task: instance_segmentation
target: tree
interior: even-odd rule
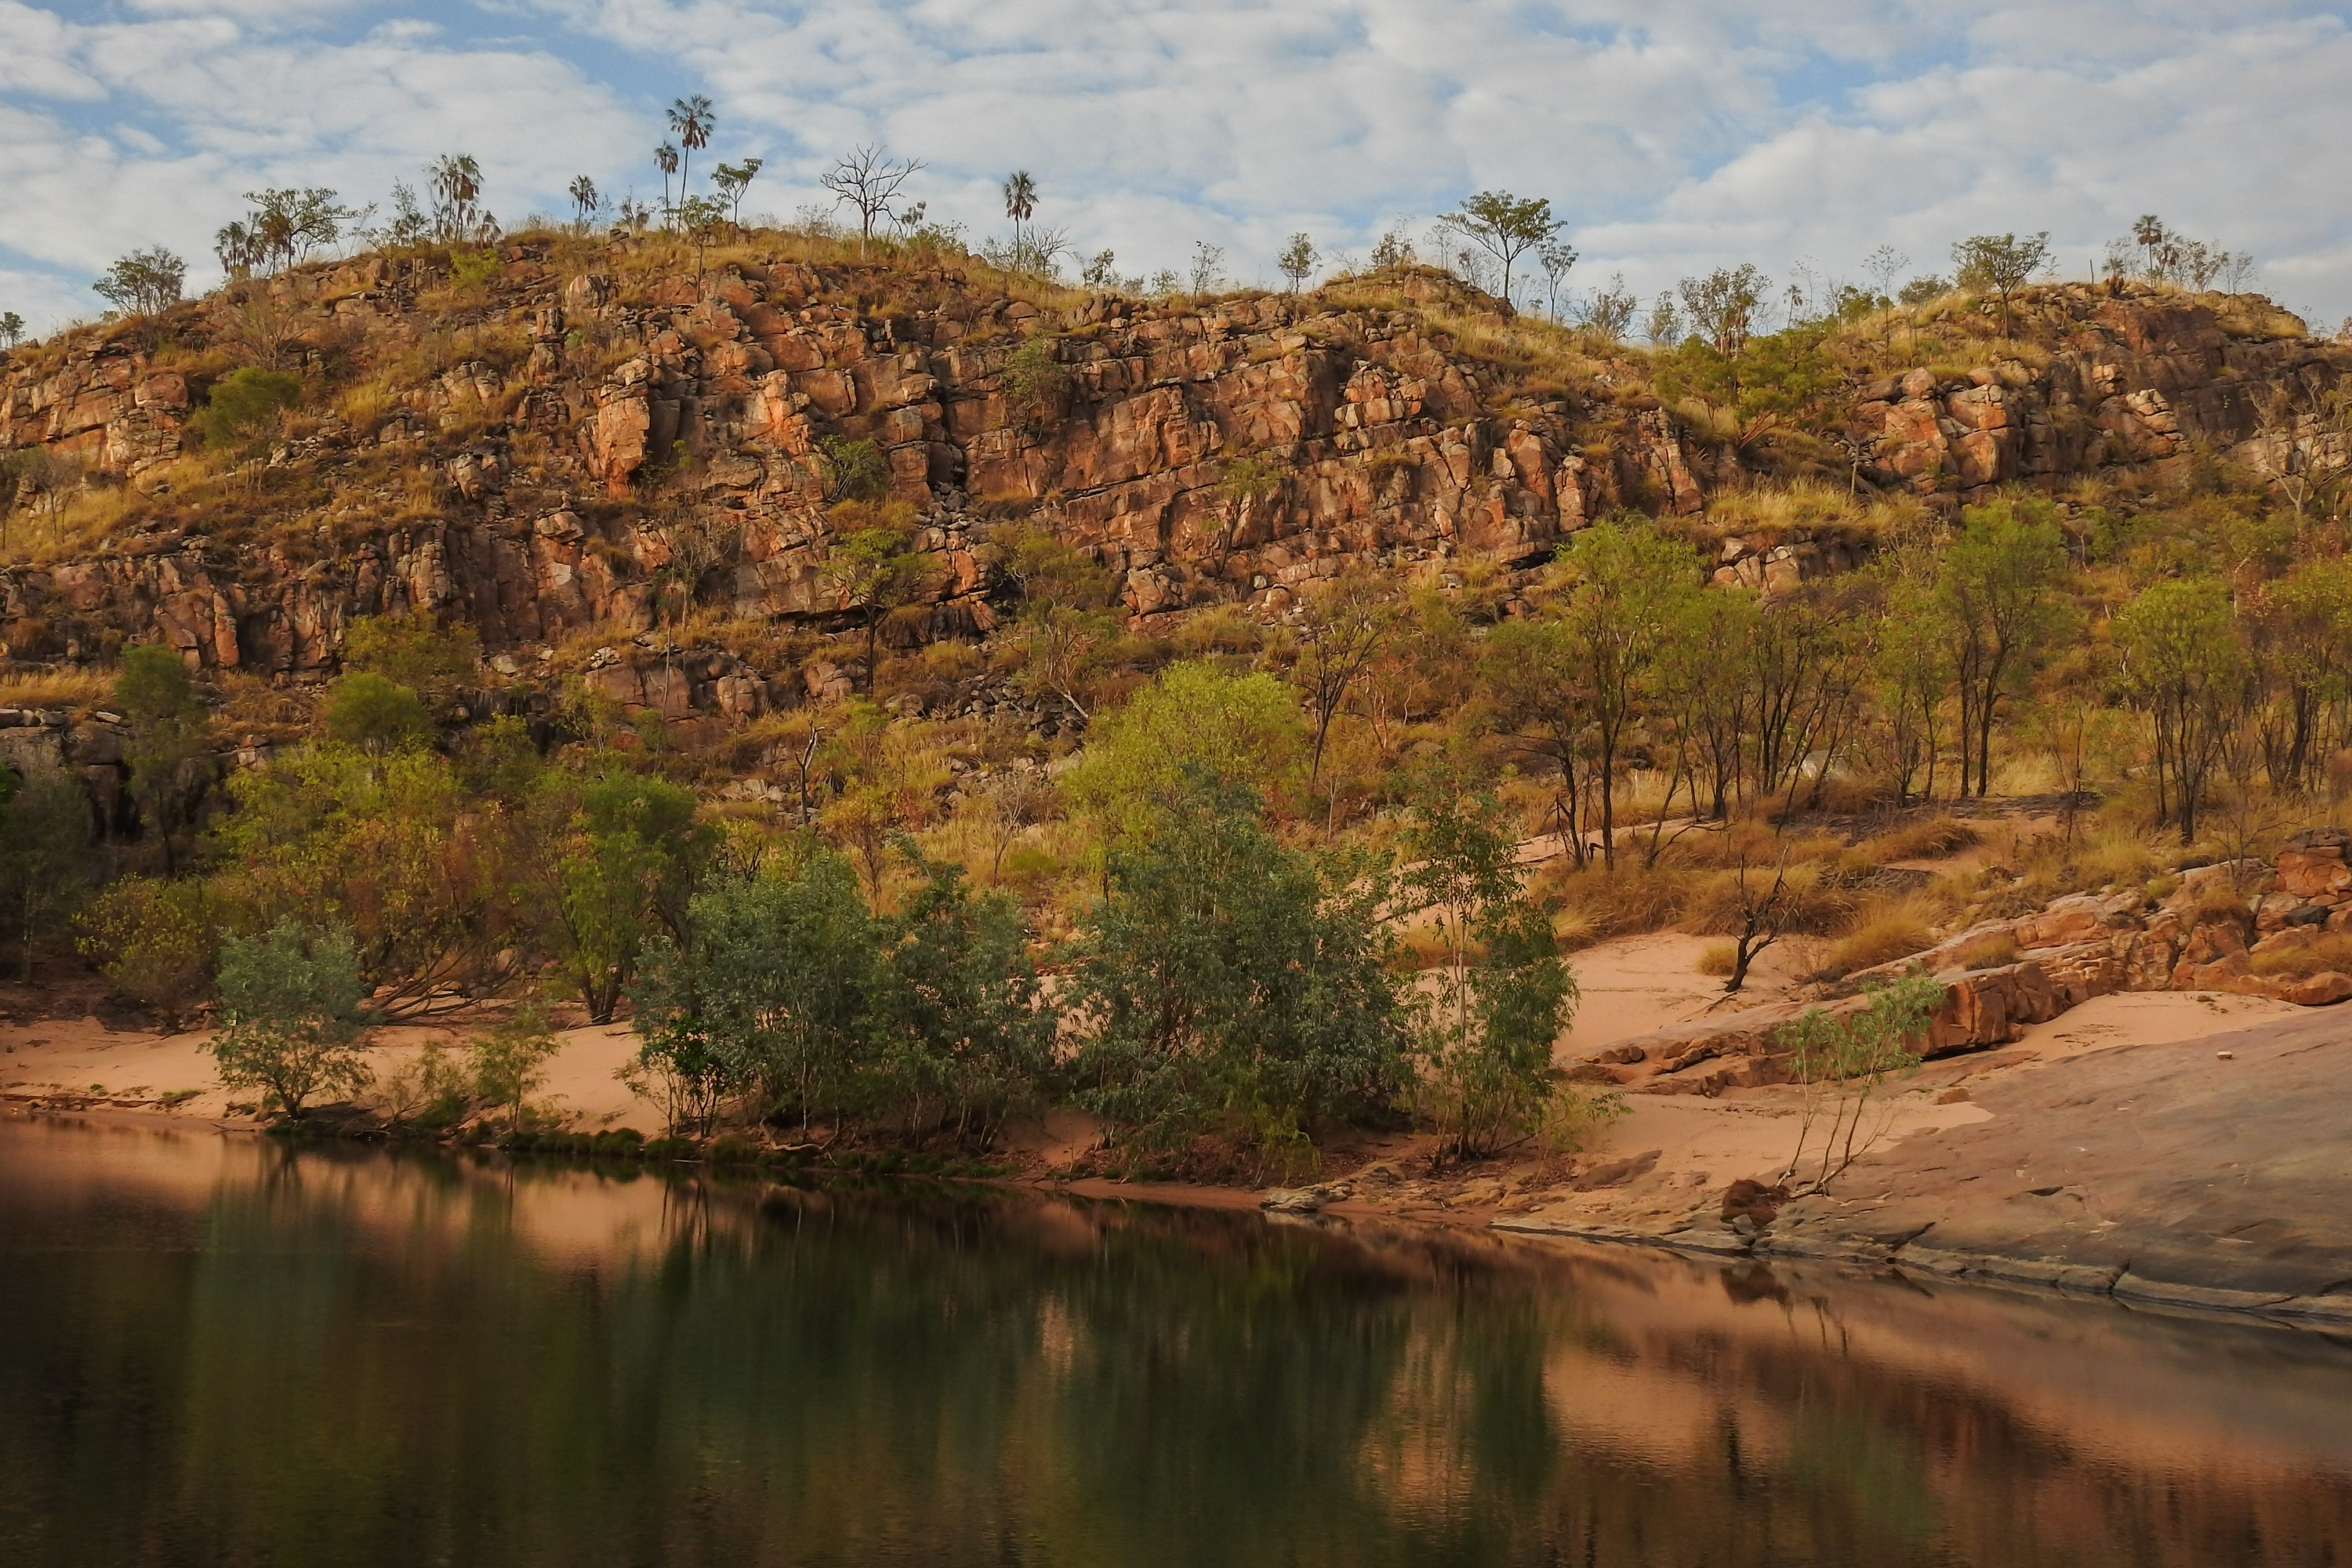
[[[837,202],[846,202],[859,216],[860,255],[865,255],[877,220],[891,220],[900,190],[908,180],[926,166],[920,160],[893,158],[886,147],[860,145],[841,159],[819,179],[822,185],[835,194]],[[1008,213],[1011,209],[1011,181],[1007,183]]]
[[[1297,293],[1312,273],[1320,257],[1307,234],[1301,232],[1293,235],[1277,258],[1277,266],[1287,280],[1290,292]]]
[[[1001,555],[1000,568],[1020,591],[1019,637],[1023,658],[1016,679],[1030,693],[1057,695],[1081,721],[1090,717],[1087,693],[1104,650],[1117,631],[1108,611],[1117,599],[1117,577],[1085,553],[1042,529],[999,529],[991,541]]]
[[[2184,845],[2195,842],[2199,811],[2232,726],[2232,709],[2242,683],[2245,658],[2225,586],[2216,578],[2163,580],[2146,588],[2115,617],[2113,628],[2128,689],[2153,721],[2159,820],[2175,820]]]
[[[1883,244],[1866,257],[1862,264],[1864,271],[1874,280],[1877,294],[1883,302],[1892,298],[1894,277],[1910,265],[1910,257],[1895,249],[1894,246]]]
[[[1559,1090],[1552,1045],[1573,1014],[1578,990],[1544,912],[1526,899],[1515,838],[1497,803],[1490,795],[1465,793],[1457,782],[1440,778],[1425,787],[1416,806],[1404,881],[1413,910],[1433,915],[1443,959],[1435,990],[1415,1021],[1416,1103],[1439,1128],[1441,1154],[1458,1160],[1484,1159],[1527,1140],[1542,1127]]]
[[[1951,252],[1960,288],[1993,291],[2001,303],[2004,336],[2011,331],[2011,296],[2050,262],[2051,249],[2047,230],[2021,239],[2013,234],[1975,236],[1956,244]]]
[[[1196,295],[1209,293],[1221,282],[1221,270],[1225,253],[1224,248],[1203,240],[1195,240],[1189,268],[1190,291]]]
[[[246,219],[229,224],[215,234],[215,253],[232,279],[241,279],[256,269],[273,271],[301,263],[312,251],[336,243],[347,226],[363,215],[340,203],[334,189],[313,188],[274,188],[245,193],[245,199],[254,205]]]
[[[1754,316],[1769,287],[1769,280],[1754,264],[1743,263],[1736,268],[1717,269],[1703,277],[1682,279],[1677,288],[1693,331],[1722,353],[1736,357],[1744,351],[1754,323]]]
[[[42,446],[15,451],[0,461],[0,479],[8,479],[15,493],[39,499],[47,520],[52,546],[58,542],[61,513],[68,498],[82,485],[87,472],[79,458]],[[0,546],[5,546],[5,517],[0,515]]]
[[[694,796],[682,788],[609,764],[585,778],[551,773],[533,805],[530,854],[541,897],[542,928],[562,970],[581,995],[593,1022],[609,1023],[649,941],[664,931],[675,942],[686,929],[688,909],[709,860],[715,837],[696,820]]]
[[[79,947],[117,992],[157,1011],[175,1026],[206,991],[212,980],[225,911],[207,881],[191,878],[132,877],[115,881],[96,897],[82,916]]]
[[[349,930],[286,920],[257,936],[230,940],[222,946],[219,977],[223,1026],[205,1047],[215,1058],[221,1080],[231,1090],[259,1090],[264,1110],[273,1109],[289,1121],[300,1119],[310,1100],[322,1093],[355,1093],[371,1077],[358,1051],[369,1021]]]
[[[1293,1169],[1312,1160],[1311,1128],[1335,1118],[1366,1115],[1388,1104],[1405,1079],[1404,1012],[1385,963],[1391,942],[1378,916],[1387,882],[1359,863],[1318,868],[1267,833],[1246,787],[1218,785],[1193,770],[1160,799],[1142,841],[1112,853],[1106,896],[1081,919],[1063,993],[1079,1047],[1073,1064],[1080,1104],[1102,1120],[1130,1166],[1181,1164],[1204,1135],[1247,1152],[1258,1172]]]
[[[708,96],[697,94],[675,100],[667,111],[667,121],[682,150],[679,189],[681,201],[688,195],[690,184],[690,162],[692,153],[707,146],[715,125],[715,110]]]
[[[1597,752],[1595,778],[1600,792],[1602,851],[1606,867],[1615,869],[1614,772],[1627,734],[1640,710],[1646,684],[1684,597],[1699,592],[1696,558],[1689,547],[1658,533],[1645,523],[1603,522],[1579,533],[1560,552],[1575,577],[1563,615],[1582,670],[1582,684],[1589,694]]]
[[[446,1007],[453,998],[506,979],[523,924],[529,879],[516,864],[517,843],[510,801],[478,797],[446,758],[417,746],[371,754],[347,744],[330,742],[280,754],[267,770],[240,770],[227,784],[233,809],[216,818],[207,841],[217,892],[252,926],[287,918],[330,919],[352,931],[361,974],[385,1016],[418,1016]],[[520,795],[530,786],[512,773],[500,783]]]
[[[1056,1016],[1042,1001],[1016,900],[1001,892],[976,894],[963,884],[961,868],[918,858],[924,882],[901,915],[880,922],[877,962],[871,972],[866,1028],[877,1079],[874,1103],[904,1131],[919,1137],[938,1131],[958,1143],[986,1149],[1010,1115],[1039,1105],[1055,1059]]]
[[[2052,592],[2066,569],[2063,542],[2044,504],[2003,502],[1964,510],[1962,531],[1943,557],[1938,572],[1937,598],[1955,639],[1953,668],[1959,688],[1963,794],[1968,790],[1970,751],[1974,754],[1976,795],[1989,793],[1990,743],[1999,703],[2029,658],[2059,624],[2059,608]]]
[[[664,940],[651,951],[634,1025],[645,1042],[636,1058],[640,1073],[667,1087],[665,1099],[707,1123],[724,1101],[741,1097],[754,1119],[789,1109],[803,1129],[840,1109],[858,1095],[881,931],[858,896],[854,873],[839,855],[819,851],[774,876],[723,879],[698,895],[691,905],[691,942]]]
[[[414,690],[375,672],[355,671],[340,678],[331,689],[323,715],[325,730],[333,740],[378,757],[394,751],[429,743],[433,733],[432,721]]]
[[[430,610],[417,609],[404,615],[366,616],[355,618],[345,632],[341,656],[346,670],[375,673],[411,689],[429,709],[446,709],[476,677],[479,655],[478,633],[469,622],[455,621],[444,627]]]
[[[22,948],[21,979],[31,984],[36,947],[56,916],[72,907],[89,879],[93,820],[90,797],[79,780],[61,766],[28,767],[18,783],[15,774],[0,775],[13,784],[13,792],[0,806],[0,883],[17,920]]]
[[[835,534],[823,570],[824,577],[846,610],[856,613],[866,635],[865,692],[871,698],[878,665],[878,642],[880,624],[893,611],[911,602],[928,583],[932,568],[932,556],[922,549],[910,516],[903,506],[851,502],[835,508]]]
[[[1331,724],[1349,693],[1391,633],[1393,618],[1384,575],[1359,572],[1332,580],[1303,598],[1293,622],[1299,646],[1291,676],[1307,699],[1314,726],[1308,776],[1310,789],[1318,777]]]
[[[499,1025],[472,1039],[467,1049],[467,1065],[476,1095],[494,1108],[506,1109],[509,1129],[520,1131],[524,1124],[528,1098],[545,1084],[545,1066],[562,1047],[551,1031],[545,1007],[534,1000],[520,1004]]]
[[[0,342],[11,351],[21,343],[26,334],[26,323],[22,315],[13,310],[0,313]]]
[[[123,650],[112,698],[128,728],[123,753],[130,768],[130,789],[163,848],[166,875],[173,870],[173,841],[188,782],[184,775],[203,752],[206,711],[178,654],[156,645],[141,645]]]
[[[437,238],[457,242],[477,237],[491,226],[478,205],[483,188],[483,174],[478,161],[471,154],[444,154],[426,168],[435,202],[434,229]]]
[[[1034,178],[1027,170],[1017,170],[1004,180],[1002,191],[1005,212],[1014,225],[1013,253],[1015,268],[1019,267],[1024,252],[1024,227],[1033,217],[1038,197],[1038,190]]]
[[[1801,1189],[1820,1192],[1878,1142],[1891,1123],[1891,1110],[1872,1122],[1868,1113],[1874,1093],[1886,1078],[1916,1063],[1927,1040],[1932,1020],[1946,1000],[1944,984],[1925,973],[1914,973],[1895,981],[1865,984],[1865,1005],[1842,1016],[1815,1005],[1776,1032],[1776,1041],[1790,1054],[1791,1074],[1801,1087],[1798,1140],[1781,1176],[1784,1183],[1795,1179],[1805,1166],[1808,1142],[1825,1109],[1830,1118],[1822,1141],[1818,1172]]]
[[[1622,272],[1612,275],[1608,286],[1591,292],[1584,300],[1581,320],[1586,328],[1612,343],[1622,341],[1633,324],[1639,302],[1637,297],[1626,289]]]
[[[1681,313],[1672,291],[1662,290],[1654,301],[1645,322],[1644,335],[1653,347],[1671,347],[1681,342],[1684,332]]]
[[[1295,789],[1303,738],[1299,710],[1291,693],[1269,674],[1232,675],[1206,662],[1182,661],[1168,666],[1118,709],[1099,716],[1089,731],[1088,744],[1066,781],[1074,799],[1110,826],[1114,838],[1129,841],[1152,830],[1165,801],[1192,777],[1219,788],[1244,788],[1281,800]]]
[[[1579,761],[1590,721],[1591,707],[1580,650],[1565,622],[1556,615],[1509,619],[1494,627],[1480,647],[1478,668],[1485,718],[1513,748],[1540,757],[1557,770],[1559,780],[1551,814],[1559,829],[1562,848],[1580,868],[1585,863],[1587,847],[1582,831]]]
[[[764,165],[764,160],[755,157],[748,157],[740,164],[720,163],[714,172],[713,182],[728,204],[730,226],[740,232],[740,204],[750,184]]]
[[[133,252],[117,260],[92,287],[120,312],[125,316],[150,317],[160,315],[181,300],[187,265],[181,258],[164,247],[156,247]]]
[[[1511,302],[1513,268],[1519,257],[1548,243],[1567,226],[1564,220],[1554,219],[1549,198],[1521,198],[1503,191],[1486,190],[1466,198],[1456,211],[1439,216],[1438,224],[1482,248],[1501,268],[1501,295],[1507,304]]]
[[[2310,513],[2332,522],[2339,513],[2352,473],[2352,384],[2342,380],[2327,384],[2300,374],[2287,377],[2256,402],[2256,432],[2261,444],[2257,469],[2292,507],[2299,530]]]
[[[669,185],[670,178],[680,171],[680,153],[674,143],[664,142],[655,151],[656,163],[664,178],[664,190],[663,213],[667,223],[669,214],[674,210]]]
[[[575,226],[583,235],[588,232],[594,216],[604,203],[592,177],[582,174],[572,180],[567,192],[575,210]]]
[[[1546,279],[1546,314],[1556,321],[1560,318],[1559,300],[1560,291],[1580,256],[1575,247],[1553,239],[1538,247],[1538,259]]]

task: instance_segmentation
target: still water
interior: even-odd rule
[[[18,1121],[0,1124],[0,1564],[543,1564],[1570,1565],[2352,1563],[2352,1346],[2308,1333],[2134,1314],[2098,1303],[1691,1264],[1627,1252],[962,1191],[799,1189],[365,1151],[291,1152],[247,1138]]]

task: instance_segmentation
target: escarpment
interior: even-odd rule
[[[824,266],[783,256],[679,271],[679,247],[538,238],[502,246],[488,281],[459,281],[442,255],[376,256],[305,268],[179,308],[161,322],[79,331],[0,362],[0,451],[47,450],[113,490],[117,516],[80,550],[31,541],[36,559],[0,571],[0,613],[15,658],[88,661],[127,641],[165,641],[198,667],[291,678],[334,668],[344,627],[358,616],[423,609],[476,624],[487,650],[524,669],[567,639],[646,637],[682,605],[747,621],[840,626],[857,605],[835,549],[864,508],[903,506],[929,570],[889,628],[898,641],[990,631],[1009,592],[990,531],[1009,521],[1047,531],[1109,570],[1134,626],[1218,603],[1276,611],[1304,580],[1446,559],[1517,570],[1546,560],[1563,537],[1618,508],[1704,521],[1712,496],[1792,471],[1943,501],[2116,466],[2161,470],[2197,449],[2249,450],[2260,397],[2294,375],[2334,375],[2335,352],[2212,300],[2059,289],[2025,306],[2046,361],[1856,378],[1823,429],[1797,431],[1784,448],[1720,438],[1653,394],[1640,356],[1524,321],[1443,276],[1406,269],[1308,293],[1152,303],[1011,281],[978,264]],[[203,450],[197,419],[223,376],[257,363],[300,375],[305,403],[249,448]],[[1830,537],[1728,537],[1717,577],[1769,591],[1854,563],[1863,547]],[[797,697],[797,683],[729,666],[677,700],[736,716]]]

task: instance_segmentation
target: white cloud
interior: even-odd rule
[[[929,161],[920,195],[980,234],[1003,227],[995,184],[1013,166],[1034,169],[1045,191],[1042,216],[1134,269],[1180,264],[1195,237],[1227,245],[1231,272],[1250,279],[1293,229],[1360,253],[1397,213],[1431,214],[1484,185],[1548,194],[1574,222],[1588,285],[1618,266],[1645,292],[1690,269],[1748,258],[1782,272],[1802,257],[1843,273],[1882,241],[1937,268],[1954,237],[1982,229],[2051,230],[2073,269],[2143,210],[2259,257],[2291,304],[2352,311],[2352,225],[2339,202],[2352,168],[2352,37],[2337,5],[2311,0],[1997,0],[1967,9],[1931,0],[133,0],[104,23],[70,21],[79,9],[0,0],[0,203],[18,216],[0,250],[68,287],[126,245],[156,237],[196,250],[257,183],[332,184],[366,199],[434,153],[463,147],[483,157],[500,213],[559,205],[562,182],[584,171],[608,189],[658,190],[649,154],[670,96],[706,90],[721,109],[715,158],[753,153],[771,160],[752,205],[779,212],[824,199],[814,179],[832,154],[871,139]]]

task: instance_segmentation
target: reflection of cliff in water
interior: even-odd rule
[[[2314,1335],[2133,1315],[2107,1305],[1714,1268],[1457,1236],[1271,1226],[1251,1216],[949,1193],[813,1191],[335,1151],[296,1154],[248,1142],[11,1126],[0,1135],[0,1559],[14,1563],[2314,1563],[2346,1561],[2352,1536],[2352,1351]]]

